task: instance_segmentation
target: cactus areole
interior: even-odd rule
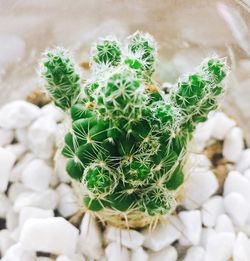
[[[226,76],[228,70],[224,59],[213,57],[204,60],[195,72],[180,79],[167,95],[161,89],[159,84],[153,78],[157,56],[157,47],[153,38],[148,34],[137,32],[128,37],[124,46],[114,38],[108,38],[102,39],[93,46],[91,56],[91,78],[83,82],[78,70],[66,50],[60,48],[46,51],[43,56],[41,73],[47,89],[55,104],[67,113],[71,119],[71,126],[65,137],[62,153],[67,159],[67,172],[73,179],[77,181],[82,189],[82,203],[85,209],[90,211],[105,222],[122,227],[143,227],[171,213],[175,209],[177,198],[185,178],[183,171],[184,158],[187,153],[187,146],[198,123],[206,121],[209,111],[217,109],[217,99],[223,92],[222,81]]]

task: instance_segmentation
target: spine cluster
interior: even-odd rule
[[[214,57],[205,60],[196,71],[180,80],[169,94],[164,94],[157,83],[152,79],[157,58],[157,47],[155,41],[150,35],[137,32],[128,38],[124,47],[115,39],[108,38],[102,39],[93,46],[92,51],[91,63],[92,77],[82,84],[79,75],[76,71],[75,66],[65,50],[59,49],[48,51],[44,54],[42,62],[42,76],[45,80],[47,89],[53,99],[55,104],[71,115],[72,125],[65,137],[65,144],[61,154],[68,158],[67,171],[70,176],[80,182],[84,187],[83,201],[87,209],[96,212],[100,212],[105,209],[109,209],[119,212],[141,212],[149,216],[166,215],[175,209],[177,192],[184,181],[183,166],[183,159],[187,150],[187,145],[197,124],[206,120],[209,112],[217,108],[217,97],[223,93],[223,88],[221,84],[227,73],[227,67],[224,60]]]

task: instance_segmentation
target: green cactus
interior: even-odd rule
[[[112,211],[112,215],[118,214],[140,213],[148,218],[170,214],[176,208],[176,199],[185,178],[182,170],[183,164],[183,159],[187,152],[187,146],[198,123],[205,121],[209,112],[217,108],[217,97],[223,93],[222,81],[227,74],[227,67],[225,61],[216,57],[205,59],[196,72],[180,80],[169,94],[164,94],[152,78],[157,57],[157,49],[155,41],[150,35],[137,32],[128,38],[126,47],[121,49],[121,44],[116,40],[107,38],[101,40],[93,47],[91,60],[92,78],[81,84],[80,78],[67,52],[61,49],[52,50],[45,53],[42,62],[43,66],[42,75],[46,82],[46,88],[56,104],[70,115],[72,120],[72,125],[68,133],[65,137],[65,144],[61,154],[68,158],[67,167],[68,174],[82,184],[84,188],[82,197],[85,207],[101,216],[107,210]]]

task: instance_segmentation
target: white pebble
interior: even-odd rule
[[[140,247],[136,249],[131,252],[131,256],[130,261],[147,261],[148,259],[148,255],[146,251],[141,247]]]
[[[55,121],[49,117],[41,117],[36,120],[30,127],[28,133],[29,147],[33,152],[36,156],[42,159],[48,159],[52,157],[54,151],[55,141],[55,136],[57,128]]]
[[[24,145],[20,143],[15,143],[17,144],[11,144],[6,146],[5,148],[7,149],[16,156],[16,160],[19,160],[24,154],[27,150],[27,149]]]
[[[28,192],[29,190],[28,188],[21,183],[17,182],[11,184],[8,190],[8,196],[9,200],[13,203],[20,194],[24,192]]]
[[[216,112],[214,115],[214,127],[212,132],[212,136],[217,139],[219,140],[223,140],[230,129],[236,125],[235,121],[234,121],[226,116],[224,113],[220,112]]]
[[[204,155],[202,154],[190,153],[188,156],[183,169],[184,173],[188,173],[186,174],[189,175],[189,173],[195,169],[198,169],[209,170],[210,166],[211,168],[211,163],[209,159]]]
[[[0,218],[6,218],[7,213],[11,206],[11,204],[9,200],[5,194],[0,194]]]
[[[63,255],[59,255],[56,259],[56,261],[85,261],[85,260],[84,256],[83,256],[79,254],[74,254],[69,256]]]
[[[233,192],[236,192],[240,194],[249,202],[250,202],[250,181],[246,178],[240,173],[236,171],[230,171],[225,181],[224,186],[224,191],[223,193],[224,197]]]
[[[1,231],[0,229],[0,252],[2,256],[5,255],[6,251],[13,245],[15,244],[15,241],[11,238],[10,231],[6,229],[2,229]]]
[[[47,116],[52,118],[55,122],[59,122],[63,120],[65,116],[64,115],[63,111],[54,105],[55,104],[50,103],[45,105],[41,108],[41,109],[42,116]]]
[[[14,131],[12,130],[8,130],[0,128],[0,146],[4,146],[11,143],[13,141],[14,137]]]
[[[205,249],[207,246],[208,241],[210,237],[216,234],[216,231],[212,228],[202,228],[200,240],[199,245],[203,247]]]
[[[60,213],[63,217],[69,217],[71,216],[78,211],[79,207],[78,205],[76,196],[73,191],[71,187],[65,184],[60,184],[56,189],[57,192],[59,196],[59,201],[58,208],[57,208]]]
[[[79,236],[78,235],[78,229],[66,220],[60,217],[50,217],[52,218],[38,219],[33,218],[26,221],[21,231],[20,237],[20,241],[22,245],[26,248],[31,249],[37,251],[49,252],[55,254],[74,254],[76,250],[77,245]]]
[[[250,241],[249,239],[244,233],[240,232],[239,233],[236,239],[233,250],[233,260],[236,261],[249,261],[250,259]]]
[[[31,207],[36,207],[46,209],[50,209],[54,210],[58,204],[59,199],[58,195],[55,191],[51,189],[47,189],[47,190],[39,192],[25,192],[20,194],[16,199],[14,203],[14,207],[13,207],[15,211],[19,212],[22,208],[30,206]]]
[[[84,216],[81,223],[80,228],[81,233],[80,234],[80,247],[83,254],[90,258],[94,259],[98,259],[103,255],[102,242],[102,238],[100,229],[95,219],[87,212]]]
[[[213,197],[212,197],[203,204],[202,209],[202,222],[205,226],[209,227],[213,227],[215,224],[218,216],[224,213],[223,198],[220,196],[215,196]]]
[[[10,176],[10,172],[14,164],[16,159],[15,155],[8,150],[9,149],[1,148],[0,146],[0,174],[1,172],[0,179],[0,192],[5,192],[5,191],[7,188]]]
[[[226,214],[223,214],[219,216],[217,220],[215,228],[216,230],[216,232],[229,232],[234,233],[234,227],[231,220]]]
[[[250,182],[250,169],[248,169],[244,171],[244,177],[246,177]]]
[[[204,254],[205,252],[204,248],[203,248],[199,246],[194,246],[189,248],[183,261],[203,261],[204,259]]]
[[[49,166],[42,160],[38,159],[35,159],[30,162],[27,165],[23,170],[22,173],[22,181],[24,185],[36,191],[41,191],[47,189],[50,183],[50,182],[52,175],[53,169]]]
[[[189,176],[187,178],[185,185],[185,193],[183,198],[182,203],[187,209],[195,209],[199,207],[210,197],[216,192],[219,186],[218,183],[217,179],[213,173],[212,171],[196,171],[198,170],[191,172]]]
[[[152,252],[149,257],[149,261],[164,261],[162,260],[171,261],[176,261],[178,256],[176,249],[172,246],[168,246],[168,247],[160,251],[154,253]]]
[[[67,159],[63,156],[62,156],[60,152],[57,152],[55,155],[55,164],[54,169],[55,173],[61,182],[68,183],[70,182],[70,177],[67,172],[66,169]]]
[[[213,235],[208,239],[207,246],[205,254],[204,261],[212,261],[210,260],[217,261],[225,261],[229,259],[232,256],[233,248],[235,240],[235,235],[231,233],[219,233]]]
[[[236,165],[236,170],[239,170],[237,171],[242,172],[249,168],[250,168],[250,148],[243,150]]]
[[[124,247],[122,247],[119,243],[115,242],[111,242],[106,248],[105,251],[106,256],[108,261],[118,261],[116,260],[123,261],[129,261],[130,259],[129,255],[129,251]]]
[[[11,129],[16,128],[16,129],[25,127],[27,126],[35,119],[40,115],[40,110],[37,106],[27,102],[23,101],[14,101],[9,103],[8,103],[1,108],[0,111],[0,127],[7,129]]]
[[[225,210],[232,220],[235,225],[240,227],[244,227],[250,214],[250,206],[248,202],[246,200],[241,194],[233,192],[233,193],[228,194],[224,199],[224,204]]]
[[[6,216],[6,225],[7,229],[11,231],[12,230],[13,230],[17,227],[18,223],[18,214],[11,208],[10,208],[7,213]]]
[[[179,217],[184,226],[183,232],[183,237],[187,239],[192,245],[196,245],[199,243],[201,234],[202,227],[201,220],[201,212],[198,210],[195,210],[191,211],[183,211],[179,213]]]
[[[28,127],[23,128],[17,129],[16,129],[15,133],[16,139],[18,142],[26,147],[28,147],[29,142],[28,139]]]
[[[144,230],[143,235],[144,233],[145,239],[143,246],[144,246],[154,251],[159,251],[163,249],[165,247],[171,244],[175,241],[178,240],[181,234],[182,228],[183,230],[182,225],[178,217],[173,216],[169,216],[168,219],[169,223],[165,224],[158,224],[156,228],[152,231],[147,230],[149,229]]]
[[[234,127],[228,132],[225,138],[223,145],[223,154],[225,158],[226,159],[231,162],[236,162],[239,158],[244,148],[243,134],[241,129],[237,127]]]

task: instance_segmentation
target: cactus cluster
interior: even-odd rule
[[[153,38],[148,34],[138,32],[128,37],[124,46],[114,38],[107,38],[99,40],[92,48],[90,64],[91,68],[91,78],[83,82],[74,63],[66,50],[60,48],[46,51],[42,59],[42,76],[45,80],[47,89],[55,104],[70,115],[72,124],[70,130],[66,135],[62,154],[68,158],[67,165],[67,173],[84,187],[82,197],[83,203],[88,210],[96,212],[100,217],[105,210],[110,210],[112,214],[121,213],[125,216],[130,213],[139,213],[149,218],[169,214],[176,206],[176,198],[185,178],[182,170],[184,157],[187,152],[187,145],[191,138],[197,124],[206,120],[209,112],[217,108],[217,97],[223,93],[222,81],[227,73],[227,67],[224,59],[214,57],[205,59],[195,72],[182,78],[168,94],[164,93],[157,82],[152,79],[157,59],[157,46]]]

